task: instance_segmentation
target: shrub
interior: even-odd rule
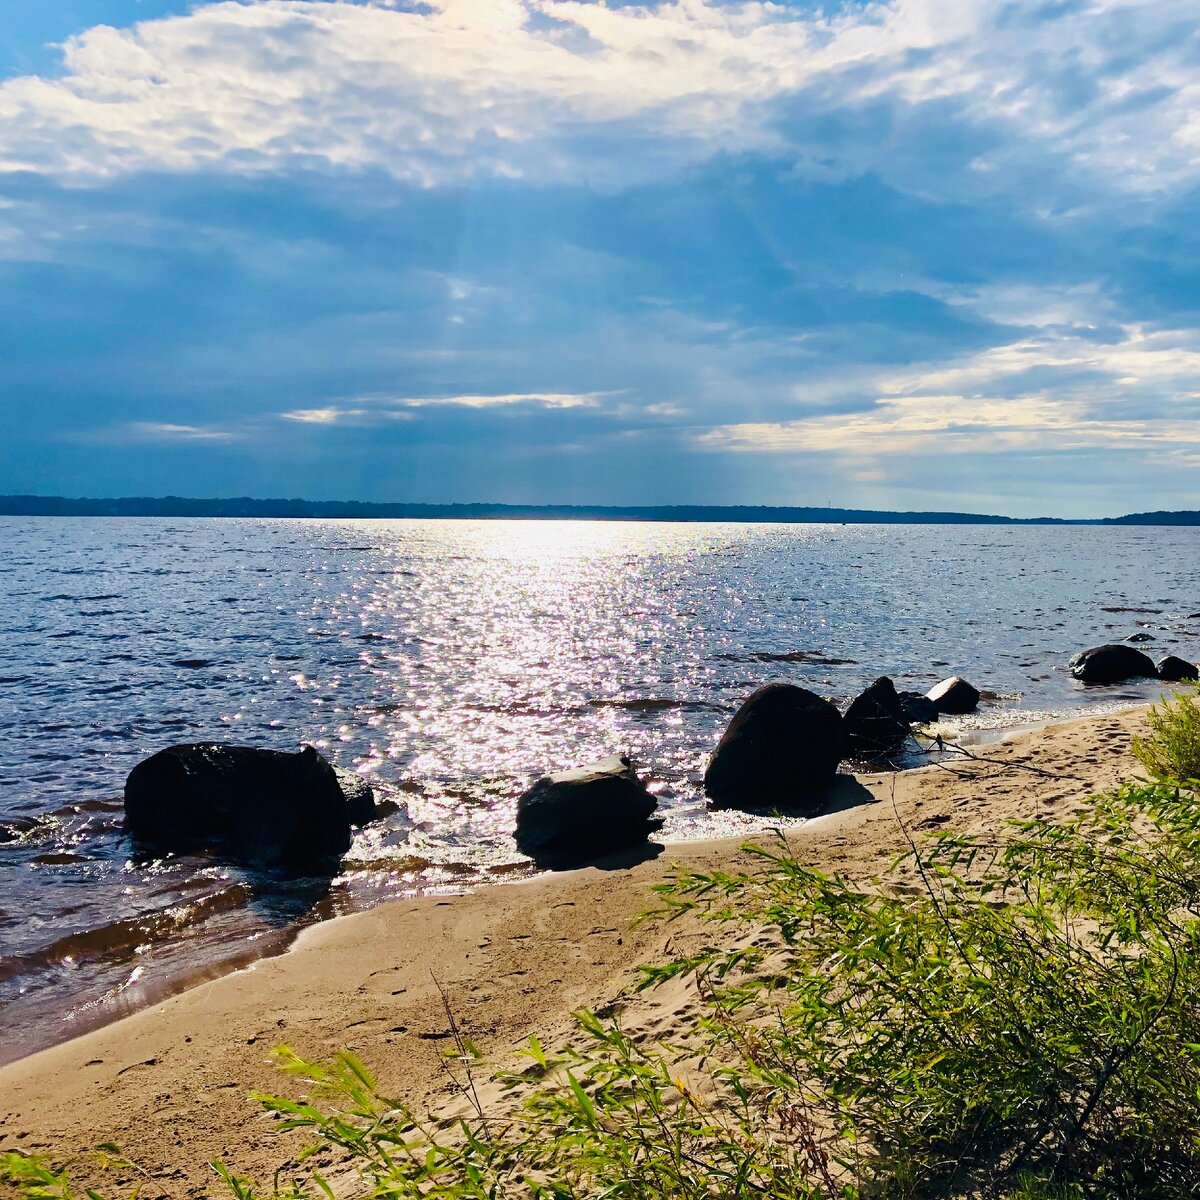
[[[780,931],[783,950],[719,951],[702,965],[725,977],[713,1039],[746,1046],[738,1069],[779,1104],[802,1102],[819,1112],[831,1156],[860,1195],[1185,1196],[1200,1191],[1200,813],[1195,797],[1162,785],[1124,789],[1065,826],[1021,824],[1001,844],[947,836],[913,853],[923,890],[917,897],[855,887],[801,867],[784,855],[766,855],[767,869],[749,878],[695,875],[679,879],[665,894],[672,904],[703,902],[719,920],[768,922]]]
[[[784,1200],[981,1196],[1023,1200],[1174,1198],[1200,1193],[1200,802],[1193,793],[1162,784],[1125,788],[1065,825],[1019,824],[1002,840],[944,837],[912,849],[920,887],[861,886],[805,868],[781,849],[760,851],[760,867],[748,873],[683,873],[659,890],[663,917],[694,910],[727,928],[708,950],[643,970],[646,988],[684,977],[698,981],[702,1016],[665,1048],[630,1037],[615,1020],[579,1013],[581,1044],[550,1059],[536,1040],[529,1043],[529,1071],[500,1078],[521,1088],[510,1104],[481,1103],[454,1129],[381,1096],[368,1070],[348,1053],[321,1065],[281,1051],[280,1065],[306,1082],[308,1098],[261,1097],[286,1127],[308,1129],[317,1149],[338,1148],[357,1168],[362,1196],[547,1200],[768,1197]],[[259,1191],[220,1168],[236,1196],[332,1196],[328,1183],[315,1173]]]
[[[1179,782],[1200,781],[1200,687],[1176,694],[1173,699],[1165,699],[1151,707],[1148,717],[1149,737],[1133,739],[1133,753],[1153,776]]]

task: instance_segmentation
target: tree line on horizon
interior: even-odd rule
[[[1024,518],[950,511],[898,511],[808,506],[716,505],[590,505],[475,503],[394,503],[359,501],[317,501],[294,498],[193,498],[175,497],[66,498],[58,496],[0,495],[0,516],[59,516],[396,519],[570,519],[698,522],[938,524],[1020,524],[1141,525],[1200,526],[1200,510],[1145,512],[1107,518]]]

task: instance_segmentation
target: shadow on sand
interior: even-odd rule
[[[734,809],[757,816],[813,819],[852,809],[867,804],[878,802],[878,798],[853,775],[839,773],[825,788],[817,792],[800,797],[792,804],[777,802],[760,806],[721,804],[710,800],[711,808],[718,811]]]
[[[592,856],[582,854],[544,853],[529,856],[538,869],[554,871],[566,871],[590,867],[605,871],[625,870],[658,857],[666,847],[662,844],[651,840],[631,847]]]
[[[825,805],[814,816],[825,816],[853,809],[864,805],[878,803],[880,799],[854,776],[839,774],[826,790],[823,795],[826,800]]]

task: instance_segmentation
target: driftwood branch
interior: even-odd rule
[[[914,730],[911,737],[922,753],[929,754],[936,752],[955,754],[971,761],[1023,771],[1048,779],[1082,783],[1088,782],[1083,776],[1053,772],[1034,765],[1023,759],[1005,759],[975,754],[959,743],[948,741],[941,735],[920,734]],[[922,737],[928,739],[932,745],[922,745],[918,739]],[[934,765],[944,765],[935,760]]]

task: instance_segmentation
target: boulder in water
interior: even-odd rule
[[[799,808],[806,815],[813,815],[825,807],[822,794],[834,778],[847,748],[842,718],[833,704],[805,689],[790,684],[776,683],[761,687],[746,699],[729,723],[710,760],[704,778],[705,791],[716,804],[725,807],[752,808],[776,807]]]
[[[1195,664],[1173,655],[1168,655],[1159,662],[1156,669],[1158,678],[1165,681],[1176,682],[1200,679],[1200,668]]]
[[[931,723],[936,721],[939,715],[939,708],[930,698],[917,692],[909,691],[897,692],[901,707],[910,725],[922,725]]]
[[[550,863],[582,862],[645,842],[649,834],[661,826],[661,820],[655,820],[656,799],[638,777],[629,757],[618,755],[576,769],[550,774],[539,779],[518,799],[515,838],[520,850],[535,860]]]
[[[928,698],[936,705],[939,713],[951,715],[960,715],[972,712],[977,708],[981,695],[978,689],[960,677],[953,676],[939,683],[927,693]]]
[[[235,856],[262,865],[296,867],[329,863],[351,847],[351,809],[333,766],[310,745],[295,753],[258,748],[207,743],[178,745],[159,752],[135,766],[125,784],[126,829],[133,837],[158,848],[175,851],[216,844],[226,848]],[[355,797],[355,816],[373,813],[373,796],[365,783]]]
[[[1084,650],[1071,658],[1068,665],[1073,678],[1086,683],[1097,684],[1109,684],[1135,678],[1157,678],[1157,668],[1148,656],[1128,645],[1106,644]]]
[[[885,676],[879,678],[852,701],[844,716],[844,728],[847,736],[849,753],[856,758],[874,760],[892,758],[898,754],[910,732],[909,719],[892,680]]]
[[[373,789],[357,773],[335,766],[333,770],[346,802],[348,820],[352,826],[360,827],[373,821],[377,814]]]

